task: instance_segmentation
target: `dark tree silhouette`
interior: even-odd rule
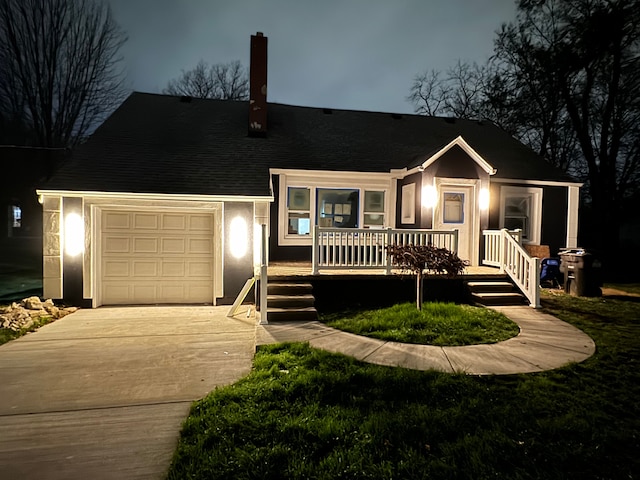
[[[241,100],[247,100],[249,96],[249,80],[246,70],[239,61],[222,64],[215,64],[210,66],[202,60],[192,70],[183,71],[181,76],[169,82],[163,93],[171,95],[188,96],[199,98]]]
[[[531,147],[553,164],[585,181],[590,210],[599,223],[592,242],[603,250],[614,251],[617,247],[622,207],[640,188],[640,0],[519,0],[516,21],[502,26],[496,38],[495,54],[478,76],[449,75],[443,78],[433,73],[417,77],[409,96],[418,113],[457,115],[461,117],[489,119]],[[468,99],[466,108],[453,108],[456,99]],[[463,73],[469,69],[457,69]]]
[[[5,125],[19,126],[19,130],[28,132],[29,143],[46,147],[70,147],[79,141],[120,103],[125,93],[119,62],[118,51],[127,38],[112,18],[109,6],[97,0],[0,0],[0,113]]]

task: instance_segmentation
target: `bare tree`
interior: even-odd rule
[[[439,71],[431,69],[415,76],[413,84],[410,89],[410,93],[407,98],[414,106],[415,113],[431,116],[436,116],[450,113],[446,111],[446,100],[450,94],[450,88],[446,81],[442,79]]]
[[[183,71],[181,76],[176,79],[170,80],[163,93],[171,95],[190,96],[200,98],[242,100],[248,99],[249,91],[249,81],[247,71],[238,60],[224,64],[215,64],[210,66],[201,59],[196,67],[187,71]]]
[[[573,139],[574,155],[579,154],[583,162],[591,206],[598,225],[594,242],[607,251],[616,251],[622,203],[639,189],[640,177],[640,32],[640,0],[548,0],[544,2],[520,0],[517,21],[502,28],[496,43],[496,55],[512,73],[513,77],[532,87],[538,86],[539,110],[545,112],[549,127],[546,132],[550,141],[557,132],[556,126],[562,126]]]
[[[440,115],[461,118],[481,118],[485,99],[485,83],[488,79],[487,72],[487,67],[462,62],[458,61],[455,66],[448,69],[443,77],[439,71],[430,70],[416,76],[410,90],[410,95],[406,98],[414,104],[415,113],[436,116]]]
[[[112,111],[121,101],[125,93],[118,51],[127,38],[112,18],[110,8],[99,0],[0,0],[0,110],[8,122],[19,122],[29,131],[37,145],[51,147],[66,147],[74,145]]]

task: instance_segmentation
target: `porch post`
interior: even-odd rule
[[[318,226],[314,224],[313,228],[312,251],[312,274],[317,276],[318,272]]]
[[[570,186],[568,189],[567,216],[567,226],[566,247],[573,248],[577,247],[578,227],[578,216],[580,200],[579,187],[575,186]]]
[[[534,308],[541,308],[540,299],[540,276],[541,262],[540,258],[534,257],[532,260],[531,267],[529,273],[530,277],[529,280],[529,284],[531,291],[532,296],[531,300],[531,306]]]
[[[504,273],[505,269],[507,242],[505,236],[511,234],[505,229],[501,229],[499,237],[499,255],[500,269],[500,273]]]
[[[262,233],[261,238],[261,250],[260,273],[260,324],[268,324],[268,307],[267,303],[268,285],[267,249],[267,225],[262,223],[261,228]]]
[[[388,275],[392,273],[392,265],[391,254],[390,256],[387,246],[391,245],[392,239],[392,231],[391,227],[387,227],[386,243],[383,247],[384,251],[383,254],[386,261],[386,274]]]

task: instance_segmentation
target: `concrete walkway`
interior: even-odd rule
[[[257,344],[266,344],[290,341],[307,341],[314,347],[351,356],[363,361],[379,365],[396,366],[419,370],[437,370],[450,373],[459,372],[476,375],[530,373],[554,369],[573,362],[582,362],[594,354],[595,345],[591,338],[580,330],[552,316],[526,306],[494,307],[519,325],[521,331],[518,336],[496,344],[453,347],[442,347],[406,344],[379,340],[356,335],[333,329],[319,322],[282,323],[258,326]]]
[[[81,310],[19,339],[0,346],[0,479],[164,479],[176,446],[180,429],[193,401],[204,396],[216,387],[233,383],[250,371],[255,350],[255,320],[240,315],[232,319],[225,317],[228,307],[125,307]]]
[[[596,351],[593,341],[581,331],[553,317],[527,307],[507,307],[497,308],[521,326],[521,334],[500,344],[459,347],[437,347],[380,341],[331,329],[319,322],[282,323],[256,327],[254,318],[225,318],[228,307],[122,307],[79,311],[22,338],[0,347],[0,479],[162,479],[165,475],[191,402],[204,396],[216,387],[233,383],[250,372],[256,342],[263,344],[287,341],[309,341],[312,346],[349,355],[370,363],[424,370],[431,369],[480,375],[524,373],[551,369],[589,358]]]

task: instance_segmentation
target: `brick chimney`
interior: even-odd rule
[[[267,132],[267,39],[262,32],[258,32],[251,36],[250,65],[249,136],[266,136]]]

